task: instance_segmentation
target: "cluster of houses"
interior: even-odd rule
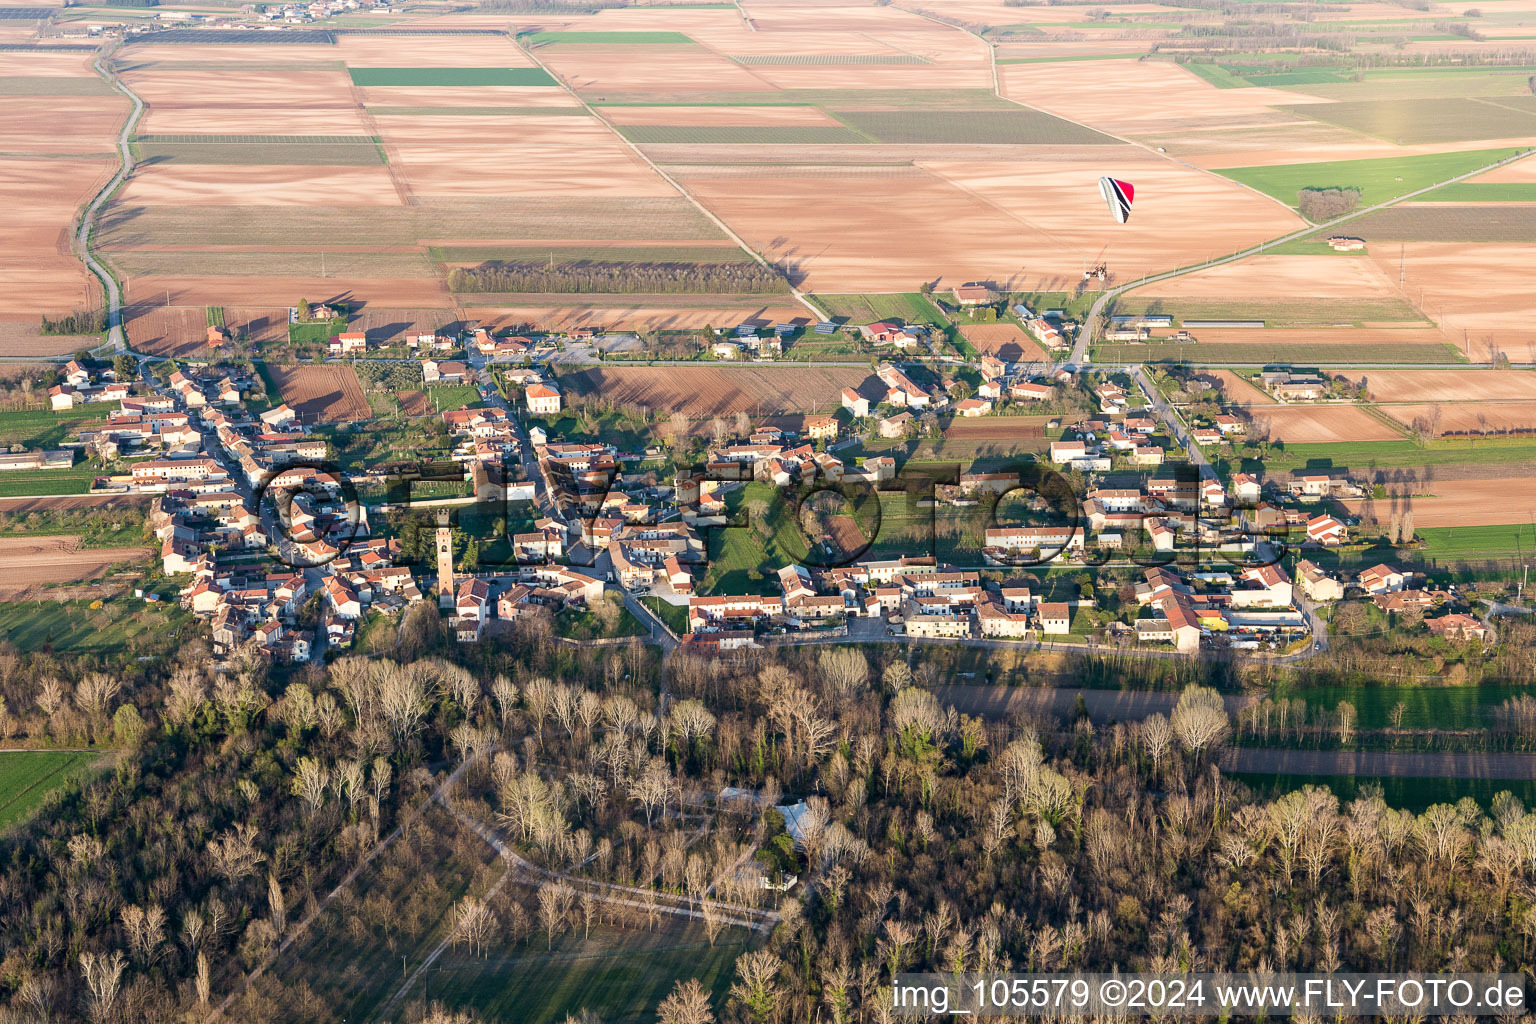
[[[852,618],[882,619],[908,636],[920,638],[1033,640],[1071,634],[1076,617],[1092,600],[1046,602],[1028,586],[983,580],[979,573],[941,566],[932,558],[908,557],[859,563],[835,569],[813,570],[793,564],[777,572],[782,595],[698,596],[689,599],[690,645],[725,650],[759,645],[762,633],[844,625]],[[1228,571],[1185,574],[1161,567],[1146,570],[1144,582],[1136,586],[1136,602],[1142,610],[1133,625],[1113,624],[1107,629],[1120,640],[1169,645],[1181,653],[1198,650],[1204,638],[1220,634],[1250,638],[1236,642],[1258,643],[1257,637],[1293,637],[1307,632],[1307,619],[1292,607],[1291,581],[1278,566],[1264,565]]]
[[[65,411],[80,405],[97,402],[120,401],[131,394],[131,381],[119,381],[113,369],[103,369],[94,374],[72,358],[64,367],[64,381],[49,390],[51,408],[55,411]]]
[[[1157,424],[1150,417],[1126,415],[1126,407],[1113,405],[1113,401],[1121,397],[1121,389],[1112,384],[1104,384],[1098,390],[1110,396],[1099,395],[1111,414],[1119,413],[1123,417],[1115,422],[1105,418],[1091,418],[1077,423],[1069,432],[1076,436],[1051,442],[1049,449],[1049,460],[1054,464],[1085,472],[1108,472],[1118,457],[1125,465],[1144,468],[1156,468],[1165,462],[1165,449],[1160,445],[1152,443]]]
[[[269,22],[299,25],[359,10],[390,10],[391,0],[318,0],[309,4],[297,3],[263,5],[245,4],[240,9],[243,13],[259,17]]]
[[[1453,610],[1464,605],[1455,590],[1428,589],[1420,575],[1382,562],[1361,570],[1347,577],[1328,572],[1309,560],[1300,560],[1296,566],[1297,587],[1304,596],[1317,603],[1329,603],[1345,599],[1353,589],[1367,597],[1383,612],[1397,614],[1413,608],[1423,615],[1422,626],[1433,635],[1452,640],[1487,639],[1490,631],[1481,621],[1463,611]],[[1439,610],[1443,613],[1431,618],[1428,613]]]

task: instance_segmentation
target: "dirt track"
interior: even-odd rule
[[[113,564],[141,559],[150,553],[148,549],[135,547],[82,549],[78,547],[78,538],[73,536],[51,536],[47,537],[0,537],[0,594],[13,595],[39,585],[82,581],[98,575]]]

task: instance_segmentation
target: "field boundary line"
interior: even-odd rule
[[[360,87],[354,83],[349,85],[349,95],[355,105],[364,128],[370,133],[370,141],[382,151],[387,174],[405,207],[419,205],[419,201],[415,195],[405,174],[398,153],[384,134],[376,119],[363,100]]]
[[[794,299],[815,315],[819,321],[828,320],[826,314],[814,304],[798,286],[788,280],[787,276],[753,248],[700,200],[645,154],[639,146],[628,139],[595,107],[584,99],[538,57],[532,48],[523,48],[514,40],[512,45],[516,45],[564,90],[595,118],[616,138],[668,184],[763,267],[784,276]]]

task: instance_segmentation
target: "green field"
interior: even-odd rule
[[[1512,138],[1536,134],[1536,115],[1471,97],[1440,97],[1393,100],[1371,100],[1300,104],[1280,108],[1292,113],[1400,144],[1418,144]],[[1270,81],[1259,84],[1285,84]]]
[[[176,646],[179,635],[186,630],[188,638],[199,635],[196,620],[170,600],[151,605],[127,595],[106,601],[101,609],[91,610],[86,602],[16,601],[0,603],[0,634],[22,652],[50,648],[55,651],[116,656],[153,652]]]
[[[645,596],[640,598],[641,603],[653,612],[676,634],[680,636],[689,631],[688,620],[688,609],[686,605],[675,605],[654,596]]]
[[[1312,239],[1298,239],[1276,245],[1266,246],[1263,251],[1265,255],[1326,255],[1344,258],[1352,257],[1357,258],[1367,256],[1367,252],[1362,250],[1339,251],[1328,245],[1325,239],[1316,238]]]
[[[348,67],[353,84],[362,87],[377,86],[447,87],[490,86],[553,86],[557,84],[551,76],[541,68],[455,68],[433,67]]]
[[[1277,300],[1244,300],[1118,299],[1112,311],[1123,314],[1153,313],[1170,315],[1176,320],[1263,320],[1268,328],[1327,326],[1341,324],[1388,323],[1430,322],[1407,301],[1398,297],[1360,298],[1299,297]],[[1261,343],[1263,331],[1254,330],[1255,341],[1242,344]],[[1198,328],[1193,333],[1199,338]]]
[[[1278,165],[1265,167],[1236,167],[1216,169],[1218,173],[1263,192],[1290,206],[1298,204],[1298,191],[1308,188],[1353,187],[1361,190],[1360,206],[1368,207],[1473,171],[1516,153],[1515,149],[1495,149],[1390,158]]]
[[[427,388],[428,397],[438,413],[465,408],[480,401],[480,397],[477,387],[471,384],[459,384],[455,385],[432,385]]]
[[[1212,63],[1190,61],[1179,64],[1183,69],[1219,88],[1242,88],[1251,87],[1251,83],[1234,71],[1223,65]]]
[[[828,111],[851,128],[882,143],[895,144],[965,144],[1114,145],[1118,140],[1083,126],[1037,110],[1016,108],[1011,110],[895,111],[840,109]]]
[[[50,793],[62,787],[70,780],[87,774],[99,760],[99,755],[79,752],[46,751],[0,752],[0,832],[31,817]]]
[[[787,145],[849,145],[864,144],[872,141],[868,136],[846,127],[830,125],[791,126],[705,126],[623,125],[616,128],[627,140],[639,144]]]
[[[497,245],[493,246],[431,246],[428,251],[431,259],[438,262],[459,263],[477,263],[494,261],[567,263],[575,262],[655,263],[727,264],[752,262],[750,254],[733,245],[707,246],[528,246]]]
[[[1428,558],[1448,562],[1464,559],[1525,558],[1536,553],[1536,527],[1529,524],[1424,528],[1415,530],[1416,537],[1424,542],[1424,555]]]
[[[337,317],[329,320],[304,322],[288,325],[289,343],[299,344],[326,343],[329,338],[347,330],[348,322],[347,317]],[[269,385],[267,393],[272,394],[277,390]]]
[[[639,45],[694,44],[694,40],[682,33],[673,31],[543,31],[520,37],[535,46],[562,44],[595,45],[635,44]]]
[[[103,473],[100,467],[88,464],[80,464],[68,469],[44,470],[13,470],[0,473],[0,497],[9,497],[35,495],[67,495],[88,493],[95,478]]]
[[[1167,363],[1190,362],[1205,364],[1225,363],[1243,365],[1284,362],[1335,365],[1348,363],[1401,364],[1434,363],[1454,364],[1465,362],[1454,346],[1447,344],[1428,344],[1406,345],[1342,343],[1338,344],[1254,343],[1200,343],[1193,344],[1094,344],[1091,354],[1093,360],[1112,363],[1159,362]]]
[[[1367,786],[1380,786],[1385,800],[1389,806],[1421,813],[1431,805],[1442,803],[1454,804],[1464,797],[1470,797],[1486,809],[1498,792],[1509,791],[1528,805],[1536,798],[1536,781],[1514,780],[1346,776],[1264,775],[1241,773],[1225,773],[1249,786],[1263,798],[1272,799],[1307,785],[1329,788],[1344,802],[1354,799]]]
[[[30,448],[57,448],[61,442],[74,435],[85,425],[104,422],[110,412],[118,408],[118,402],[90,404],[62,412],[45,409],[15,410],[0,412],[0,446],[20,445]]]
[[[1433,191],[1422,198],[1427,202],[1536,202],[1536,183],[1518,182],[1461,182]]]
[[[653,1022],[656,1006],[669,994],[679,979],[699,977],[719,1006],[730,984],[736,957],[751,948],[743,929],[727,929],[711,946],[701,924],[684,928],[668,927],[657,933],[595,928],[589,940],[570,932],[547,952],[541,939],[522,948],[484,961],[462,954],[446,954],[428,982],[432,997],[455,1007],[472,1007],[492,1020],[515,1020],[523,1024],[557,1024],[569,1014],[585,1008],[611,1024]]]
[[[947,321],[931,300],[919,293],[814,295],[812,300],[834,318],[847,318],[852,324],[865,324],[891,318],[912,324],[946,325]]]
[[[1506,242],[1527,242],[1536,236],[1536,206],[1507,205],[1473,206],[1428,206],[1409,204],[1374,212],[1349,224],[1348,230],[1370,241]],[[1439,196],[1438,191],[1425,198]]]
[[[1491,724],[1493,710],[1506,700],[1526,694],[1536,694],[1532,687],[1502,686],[1435,686],[1413,687],[1381,686],[1324,686],[1296,690],[1289,694],[1290,698],[1303,700],[1312,708],[1334,709],[1340,701],[1347,701],[1355,706],[1357,714],[1357,728],[1368,730],[1392,728],[1390,715],[1395,704],[1402,703],[1405,709],[1401,725],[1403,729],[1448,730],[1482,728]]]
[[[1273,450],[1266,457],[1266,463],[1277,467],[1306,466],[1347,466],[1353,469],[1381,468],[1385,469],[1445,465],[1528,461],[1536,458],[1536,439],[1515,437],[1511,438],[1440,438],[1422,444],[1413,440],[1294,444],[1286,445],[1283,450]]]
[[[704,594],[741,594],[762,593],[771,588],[765,578],[779,567],[803,559],[807,546],[803,533],[794,521],[783,492],[767,484],[754,482],[726,493],[729,527],[711,528],[706,535],[708,570],[698,590]],[[765,502],[767,513],[764,523],[753,522],[749,510],[750,502]]]

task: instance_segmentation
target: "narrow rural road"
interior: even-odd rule
[[[75,234],[75,245],[82,260],[103,285],[107,305],[108,327],[107,343],[114,347],[122,347],[127,343],[122,326],[122,293],[115,276],[91,253],[91,236],[99,212],[133,170],[134,162],[130,141],[137,124],[145,109],[142,99],[125,84],[106,63],[121,45],[120,41],[95,59],[92,68],[114,88],[132,101],[132,109],[116,137],[121,164],[115,175],[97,194],[85,209]]]

